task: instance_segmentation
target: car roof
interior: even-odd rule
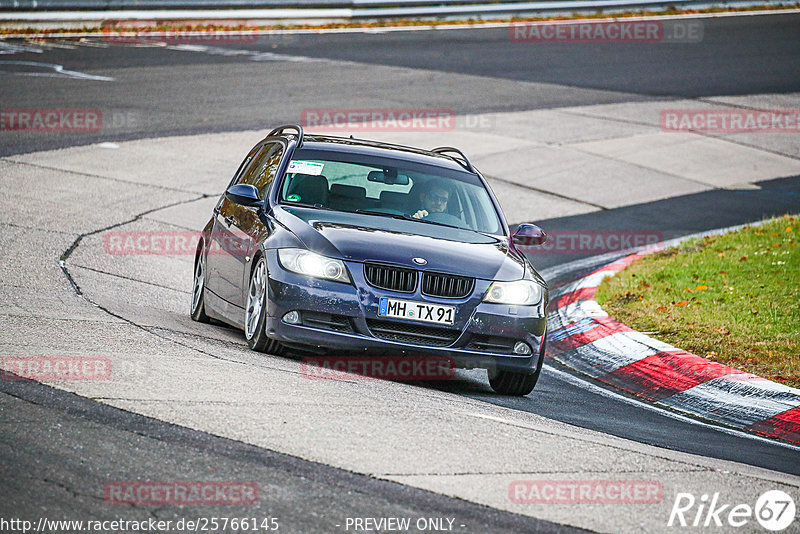
[[[418,163],[437,166],[473,174],[467,169],[450,156],[427,150],[401,145],[376,141],[343,137],[312,134],[306,134],[299,149],[334,150],[365,155],[401,159]]]

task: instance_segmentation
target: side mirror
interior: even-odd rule
[[[258,190],[255,186],[248,184],[235,184],[228,188],[225,194],[226,198],[240,205],[250,207],[255,207],[260,205],[262,201],[259,196]]]
[[[511,238],[512,244],[516,247],[522,247],[539,246],[545,243],[549,236],[538,226],[531,224],[521,224],[514,233]]]

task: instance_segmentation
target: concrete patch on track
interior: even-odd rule
[[[0,354],[7,356],[104,355],[113,365],[110,380],[52,382],[54,386],[127,410],[303,458],[524,514],[604,532],[670,531],[666,524],[677,492],[703,493],[710,488],[723,492],[729,501],[753,503],[763,491],[780,488],[797,496],[800,478],[744,465],[659,449],[456,395],[436,386],[369,380],[309,380],[302,375],[299,361],[248,351],[240,331],[191,322],[188,311],[192,255],[111,255],[104,248],[104,234],[110,231],[168,231],[200,228],[210,206],[249,149],[265,132],[245,132],[123,142],[116,148],[90,146],[3,158],[0,183],[7,193],[0,201],[0,242],[6,259],[1,263]],[[595,177],[595,156],[576,159],[573,144],[658,134],[657,123],[625,127],[626,121],[593,118],[594,108],[562,112],[574,125],[585,124],[582,135],[563,131],[560,144],[542,139],[541,124],[555,118],[529,111],[530,131],[522,113],[483,116],[494,121],[488,131],[362,133],[368,137],[430,147],[443,144],[459,146],[490,177],[511,222],[597,210],[620,202],[595,190],[625,190],[628,203],[678,194],[680,178],[658,168],[641,180],[642,166],[612,158],[620,173]],[[596,480],[658,480],[664,489],[660,502],[635,505],[522,505],[509,500],[509,487],[515,480],[568,480],[578,478]],[[78,297],[59,267],[58,259],[81,236],[65,265],[85,299]],[[790,173],[797,160],[780,157],[774,173]],[[462,372],[455,380],[476,388],[473,376]],[[537,168],[533,152],[549,163],[547,168]],[[631,192],[634,177],[639,177],[642,188]],[[739,144],[726,143],[728,151],[739,151]],[[560,179],[535,183],[553,174]],[[715,187],[692,182],[694,188]]]
[[[660,123],[660,114],[666,110],[720,110],[727,105],[689,100],[613,104],[457,117],[454,130],[442,133],[411,131],[372,131],[369,124],[352,129],[324,130],[337,135],[351,135],[420,146],[454,145],[462,149],[476,166],[489,177],[510,222],[515,223],[613,208],[721,188],[741,188],[764,179],[800,175],[800,156],[797,152],[797,132],[703,133],[664,131]],[[761,95],[741,98],[726,109],[736,110],[746,103],[752,106],[774,103],[787,110],[800,108],[800,94],[794,93],[774,100]]]

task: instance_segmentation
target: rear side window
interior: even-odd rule
[[[274,180],[283,152],[283,145],[280,143],[269,143],[264,145],[247,170],[241,177],[238,183],[254,185],[258,189],[260,198],[264,198]]]

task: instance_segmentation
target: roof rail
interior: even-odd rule
[[[432,152],[444,155],[449,157],[458,163],[467,170],[474,173],[477,173],[477,171],[471,163],[463,152],[456,148],[452,147],[438,147],[431,150]],[[458,156],[453,156],[447,153],[454,153]]]
[[[285,129],[293,129],[297,131],[298,138],[297,143],[298,147],[302,145],[304,136],[304,132],[302,126],[295,124],[289,124],[285,125],[282,125],[274,129],[269,133],[267,137],[276,136],[281,135]]]

